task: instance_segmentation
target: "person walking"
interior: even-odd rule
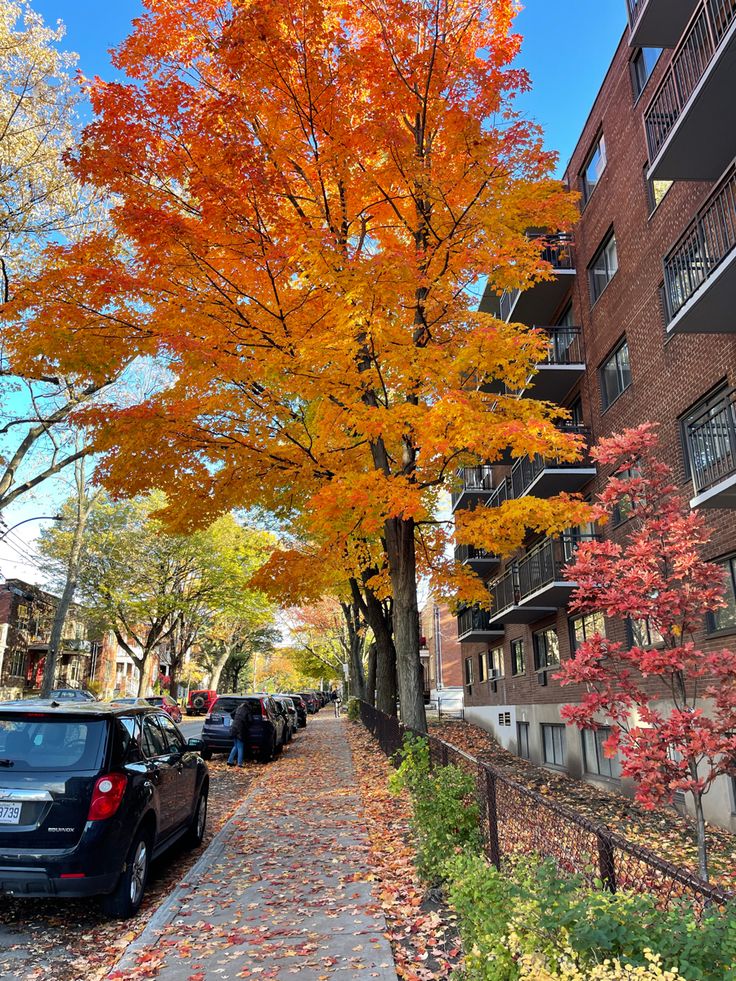
[[[242,767],[244,763],[245,747],[245,741],[247,733],[251,720],[251,713],[248,701],[243,701],[238,707],[232,719],[231,730],[234,740],[233,746],[227,761],[228,766],[233,766],[237,763],[238,767]]]
[[[341,699],[339,693],[335,693],[335,696],[333,700],[335,714],[335,718],[340,716]]]

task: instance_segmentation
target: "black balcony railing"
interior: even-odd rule
[[[462,637],[473,632],[479,632],[486,633],[492,630],[491,614],[488,611],[477,607],[467,607],[458,612],[457,623],[458,637]]]
[[[547,538],[534,548],[518,562],[519,596],[520,602],[543,587],[555,582],[563,582],[567,580],[566,567],[573,557],[578,546],[583,541],[595,540],[597,535],[572,532],[555,538]]]
[[[493,490],[493,472],[491,467],[486,465],[462,468],[458,472],[458,476],[462,484],[462,488],[451,494],[452,502],[453,508],[464,493],[478,493],[489,492]]]
[[[511,482],[509,478],[505,478],[495,489],[486,503],[486,506],[490,508],[499,506],[509,500],[513,499],[513,492]]]
[[[535,236],[530,237],[539,238],[542,244],[540,259],[550,264],[554,270],[565,271],[575,270],[575,263],[572,236],[566,233],[558,233],[553,235]],[[515,302],[521,291],[517,289],[505,291],[501,296],[499,306],[501,320],[509,321]]]
[[[688,424],[686,436],[689,462],[696,495],[713,487],[723,480],[736,475],[736,392],[732,391],[724,395],[722,399],[712,404]]]
[[[584,359],[581,328],[569,326],[553,326],[539,328],[548,334],[549,339],[547,356],[541,364],[564,366],[562,365],[584,364]]]
[[[705,205],[664,260],[668,320],[672,320],[679,311],[713,274],[720,264],[736,246],[736,165],[733,164]]]
[[[463,563],[477,561],[497,561],[498,557],[487,550],[470,545],[463,544],[455,546],[455,558],[457,562]]]
[[[526,456],[516,462],[512,469],[511,478],[513,497],[518,498],[525,494],[540,474],[546,469],[564,469],[584,467],[591,465],[587,450],[578,461],[569,462],[547,457],[537,454],[532,457]],[[566,425],[561,427],[564,432],[573,433],[583,436],[587,446],[590,441],[590,430],[586,427],[575,425]]]
[[[674,54],[670,66],[645,113],[645,120],[650,162],[655,159],[681,115],[687,103],[704,74],[732,22],[736,19],[736,4],[731,0],[703,0]],[[637,2],[636,7],[644,6]]]
[[[490,589],[492,604],[492,613],[496,617],[518,604],[519,592],[518,567],[514,562],[501,577],[491,584]]]
[[[630,28],[633,28],[637,22],[640,14],[648,1],[649,0],[628,0],[628,15]]]

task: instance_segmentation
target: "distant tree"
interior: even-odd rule
[[[611,725],[604,751],[611,757],[620,754],[622,775],[636,781],[636,797],[647,809],[670,800],[678,790],[690,795],[694,805],[701,876],[708,879],[708,858],[703,799],[715,780],[727,773],[736,774],[736,652],[728,649],[705,651],[694,642],[708,612],[724,606],[724,572],[718,565],[703,560],[702,551],[711,535],[700,513],[690,510],[673,483],[671,467],[657,457],[657,434],[649,423],[600,442],[592,454],[600,466],[612,471],[596,503],[599,517],[629,516],[628,532],[621,544],[610,539],[581,543],[568,573],[578,585],[570,608],[581,613],[599,612],[610,618],[627,620],[639,642],[628,644],[612,641],[599,634],[582,643],[556,676],[565,684],[583,684],[588,690],[580,703],[563,707],[563,719],[583,729]]]

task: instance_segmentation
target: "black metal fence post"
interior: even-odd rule
[[[501,860],[498,828],[498,821],[496,787],[496,778],[490,769],[484,767],[486,779],[486,788],[487,810],[489,833],[489,849],[491,861],[498,870],[500,870]]]
[[[598,831],[596,835],[597,841],[600,879],[603,884],[604,888],[612,893],[616,892],[616,883],[615,854],[613,842],[609,836],[602,832]]]

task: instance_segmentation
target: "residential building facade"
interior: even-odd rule
[[[523,293],[484,297],[480,307],[511,321],[548,329],[550,354],[525,394],[561,403],[570,411],[569,426],[591,442],[647,420],[658,424],[662,454],[672,463],[683,498],[704,512],[714,533],[708,556],[729,571],[728,607],[705,622],[699,641],[706,650],[736,644],[736,158],[733,94],[736,90],[736,4],[731,0],[627,0],[630,24],[619,45],[568,166],[565,180],[581,194],[579,219],[572,236],[550,236],[546,256],[555,265],[556,277]],[[492,730],[502,744],[521,756],[579,777],[633,792],[600,749],[606,734],[580,733],[561,724],[560,706],[581,697],[573,687],[562,690],[554,678],[556,666],[586,637],[599,630],[612,639],[631,642],[633,625],[570,615],[567,605],[574,587],[564,569],[578,542],[595,531],[579,527],[556,539],[534,540],[510,563],[468,547],[457,555],[488,582],[493,605],[491,614],[473,608],[462,611],[456,623],[463,656],[466,718]],[[496,506],[511,496],[550,496],[566,489],[592,498],[601,488],[601,479],[588,457],[572,465],[538,458],[513,461],[510,467],[469,467],[453,500],[454,507]],[[722,778],[706,798],[707,819],[736,830],[736,782]],[[604,531],[619,540],[626,536],[626,513]],[[656,643],[656,637],[636,638],[637,643]]]
[[[436,601],[431,595],[420,612],[420,631],[423,640],[422,651],[426,652],[422,658],[425,676],[425,690],[428,694],[429,702],[443,708],[455,710],[461,708],[463,703],[463,651],[457,635],[456,620],[448,605]]]

